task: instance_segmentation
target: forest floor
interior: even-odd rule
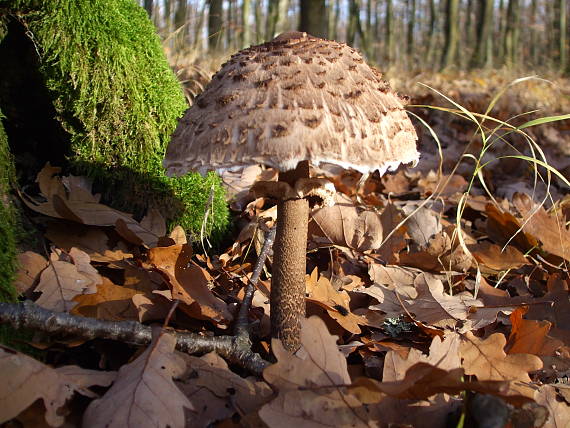
[[[55,427],[62,423],[134,425],[138,420],[173,426],[285,426],[294,423],[300,426],[503,426],[570,427],[570,232],[567,221],[570,217],[570,120],[548,122],[547,118],[570,112],[570,81],[562,79],[523,79],[502,92],[514,79],[512,73],[487,72],[476,74],[387,74],[393,88],[410,96],[410,107],[420,138],[421,159],[416,168],[402,168],[383,177],[373,175],[359,188],[360,175],[350,171],[330,178],[337,188],[337,205],[312,211],[309,229],[307,263],[307,319],[303,327],[301,353],[288,354],[269,338],[269,302],[271,255],[255,292],[249,318],[255,325],[252,350],[270,363],[257,378],[236,359],[229,364],[216,353],[194,356],[174,350],[176,342],[171,330],[155,331],[152,344],[144,349],[122,341],[37,334],[28,342],[43,350],[41,360],[1,349],[0,370],[12,393],[0,395],[0,422],[16,417],[23,425],[45,423]],[[83,177],[62,176],[56,167],[46,166],[37,176],[41,199],[20,195],[46,241],[44,254],[29,251],[20,255],[21,268],[16,283],[19,292],[45,309],[104,320],[161,323],[205,337],[229,334],[264,240],[275,221],[276,209],[271,200],[253,199],[248,190],[255,179],[276,179],[276,171],[251,167],[241,174],[225,175],[235,226],[228,247],[213,249],[204,240],[191,247],[181,227],[169,232],[159,212],[151,211],[141,220],[103,205]],[[191,98],[206,82],[210,72],[177,66]]]

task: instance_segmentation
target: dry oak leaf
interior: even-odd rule
[[[49,222],[45,237],[57,246],[68,251],[73,247],[75,247],[87,253],[93,262],[107,263],[132,258],[133,254],[125,249],[117,247],[112,249],[109,244],[109,237],[105,231],[99,227],[80,225],[82,224],[64,223],[59,221]],[[125,247],[124,242],[120,241],[119,244]]]
[[[502,211],[493,204],[487,204],[486,208],[487,220],[487,234],[490,239],[501,246],[509,244],[513,245],[524,253],[528,252],[538,245],[538,241],[532,236],[528,234],[523,230],[521,232],[521,225],[518,219],[508,212]]]
[[[516,193],[513,198],[513,203],[519,212],[523,216],[522,227],[525,233],[529,233],[541,241],[543,250],[570,261],[570,230],[565,226],[566,222],[565,218],[560,215],[558,216],[547,213],[545,209],[534,202],[528,195],[524,194]]]
[[[180,307],[189,316],[200,319],[208,319],[220,324],[226,324],[233,320],[225,302],[214,295],[207,285],[213,280],[207,271],[191,263],[192,249],[190,245],[175,245],[168,247],[156,247],[149,250],[148,256],[151,264],[168,278],[172,293],[172,299],[178,299],[185,304]]]
[[[278,340],[272,340],[272,348],[278,362],[265,369],[263,375],[266,381],[279,391],[277,398],[264,405],[258,414],[268,426],[289,428],[293,425],[307,427],[335,426],[340,427],[369,427],[368,418],[361,402],[353,396],[346,393],[341,386],[350,383],[346,360],[336,345],[336,336],[330,335],[325,324],[320,318],[313,316],[303,321],[301,333],[301,349],[294,355],[287,352]]]
[[[506,337],[500,333],[495,333],[484,339],[479,338],[469,332],[464,335],[460,349],[460,353],[463,360],[463,366],[466,375],[475,375],[479,381],[493,380],[510,381],[512,393],[516,395],[521,395],[532,398],[535,391],[528,385],[531,381],[528,372],[539,370],[543,367],[542,361],[539,357],[529,354],[506,354],[504,350],[506,343]]]
[[[187,416],[187,422],[194,426],[205,426],[214,422],[230,417],[235,413],[242,415],[256,411],[273,396],[273,392],[267,384],[254,378],[244,378],[232,372],[225,361],[213,352],[199,358],[187,355],[183,355],[187,363],[188,371],[178,384],[181,389],[192,401],[196,410]],[[195,398],[200,398],[211,397],[210,402],[204,402],[200,405],[195,402]],[[202,393],[207,390],[209,394]]]
[[[434,276],[426,273],[417,276],[415,280],[415,285],[418,292],[418,298],[409,301],[408,310],[414,314],[418,320],[428,324],[441,327],[450,326],[454,326],[458,320],[464,320],[467,318],[470,308],[474,306],[482,306],[482,302],[474,298],[470,293],[466,292],[450,295],[444,292],[444,286],[443,282]]]
[[[429,355],[426,355],[419,350],[414,348],[410,349],[406,358],[402,357],[399,353],[392,350],[387,353],[385,357],[382,380],[385,382],[391,382],[403,380],[407,372],[410,368],[418,363],[425,363],[437,368],[450,371],[457,368],[461,367],[461,363],[459,353],[460,341],[460,337],[457,333],[451,332],[447,332],[442,338],[436,336],[432,340],[429,351]]]
[[[83,369],[76,366],[67,366],[55,369],[48,366],[30,357],[0,346],[0,373],[2,373],[2,382],[0,382],[0,423],[3,423],[15,417],[39,399],[43,400],[46,411],[45,420],[51,426],[61,426],[66,419],[57,412],[76,391],[91,398],[97,395],[87,389],[93,385],[108,386],[116,376],[116,372],[101,372]]]
[[[497,245],[486,241],[467,246],[468,248],[479,264],[493,271],[501,271],[511,269],[517,269],[529,263],[526,258],[517,248],[509,245],[504,249]]]
[[[78,303],[71,311],[72,314],[87,317],[116,321],[127,320],[131,319],[138,320],[138,313],[131,300],[133,296],[140,293],[128,287],[115,285],[112,281],[105,277],[102,283],[97,286],[97,292],[93,294],[83,295],[76,296],[73,300]]]
[[[102,283],[102,278],[98,273],[89,263],[89,256],[80,250],[73,248],[69,254],[71,260],[63,253],[56,251],[50,255],[50,261],[48,267],[43,270],[40,276],[40,280],[34,291],[42,293],[35,303],[45,308],[58,312],[63,312],[71,310],[76,303],[71,300],[78,295],[95,293],[97,284]]]
[[[146,350],[132,362],[121,367],[119,371],[115,382],[102,398],[93,401],[88,407],[83,417],[83,425],[91,427],[141,427],[168,427],[173,428],[185,426],[184,408],[194,410],[193,405],[174,383],[173,378],[182,375],[187,368],[184,359],[174,351],[176,343],[176,339],[173,335],[166,333],[159,327],[153,327],[153,340]]]
[[[556,351],[564,345],[564,342],[548,336],[550,330],[553,325],[548,321],[540,321],[523,319],[523,315],[527,312],[528,308],[525,307],[521,308],[517,308],[510,316],[512,327],[508,342],[509,343],[508,354],[530,354],[546,356],[556,356]]]
[[[13,284],[19,295],[28,291],[32,287],[33,287],[40,274],[48,265],[47,259],[39,254],[31,251],[27,251],[22,253],[18,254],[17,259],[18,270],[16,274],[16,278],[14,279]]]
[[[338,324],[346,330],[354,334],[360,334],[361,330],[358,324],[367,325],[366,319],[352,313],[349,308],[350,302],[350,297],[346,291],[338,291],[334,289],[328,278],[322,275],[320,277],[316,267],[311,274],[307,276],[306,284],[307,300],[316,304],[324,308],[330,317],[334,319]]]
[[[385,206],[381,214],[380,219],[383,230],[388,232],[392,235],[383,241],[379,249],[374,252],[383,260],[388,264],[397,264],[399,261],[399,254],[407,245],[406,239],[407,229],[406,225],[399,226],[403,219],[402,210],[391,203],[385,204]]]
[[[416,298],[418,293],[414,286],[414,281],[416,277],[422,271],[415,269],[406,267],[390,265],[382,265],[378,263],[370,263],[368,271],[371,280],[375,283],[385,286],[391,290],[395,290],[401,295],[411,299]]]
[[[147,228],[155,226],[159,221],[147,220],[145,226],[133,219],[131,215],[111,208],[98,202],[100,198],[91,194],[91,189],[84,186],[81,181],[71,178],[66,178],[67,192],[62,182],[64,179],[54,176],[59,172],[60,168],[51,168],[48,163],[37,176],[41,192],[47,200],[43,202],[37,202],[27,195],[21,194],[22,200],[30,209],[55,218],[61,218],[85,225],[108,226],[116,226],[118,233],[126,239],[136,244],[143,244],[150,247],[156,245],[160,237],[154,231]],[[158,227],[157,232],[163,230]]]
[[[557,387],[552,385],[542,385],[535,393],[534,399],[539,404],[547,408],[549,416],[546,422],[541,428],[566,428],[570,427],[570,404],[561,397],[558,397]]]
[[[383,236],[383,231],[380,216],[374,212],[370,211],[363,211],[356,206],[349,197],[338,192],[335,196],[335,203],[333,206],[316,209],[311,213],[311,217],[319,227],[326,238],[334,245],[345,247],[361,251],[373,250],[379,247],[382,242]]]

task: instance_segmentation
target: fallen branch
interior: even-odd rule
[[[151,327],[135,321],[109,321],[72,315],[68,313],[55,312],[42,308],[32,302],[28,301],[23,303],[0,303],[0,323],[10,323],[15,329],[25,328],[59,336],[63,335],[84,340],[103,339],[109,339],[137,345],[145,345],[151,343],[152,336]],[[169,329],[176,338],[176,349],[192,354],[210,352],[214,351],[231,362],[236,364],[257,375],[261,375],[262,371],[269,363],[245,346],[242,339],[238,336],[227,336],[205,337],[192,333],[180,332]]]

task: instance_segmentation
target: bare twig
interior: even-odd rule
[[[98,338],[115,340],[136,345],[145,345],[151,343],[152,335],[151,328],[135,321],[108,321],[55,312],[42,308],[29,301],[22,303],[0,303],[0,323],[10,323],[15,329],[24,328],[40,331],[54,335],[90,340]],[[231,362],[236,364],[257,375],[261,375],[263,370],[269,363],[245,346],[238,337],[227,336],[205,337],[196,334],[180,332],[168,329],[177,339],[176,349],[192,354],[199,353],[205,353],[214,351]]]
[[[236,337],[249,341],[249,325],[248,314],[251,306],[255,288],[266,260],[272,247],[275,238],[276,228],[272,227],[265,235],[265,239],[261,250],[253,270],[252,276],[248,282],[244,296],[236,321],[234,328],[234,333]]]

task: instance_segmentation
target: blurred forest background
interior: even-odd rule
[[[224,55],[256,43],[261,43],[284,31],[295,30],[305,31],[317,36],[344,42],[361,50],[368,60],[383,69],[407,70],[411,72],[452,69],[460,70],[505,68],[510,70],[569,74],[568,14],[570,9],[568,0],[294,0],[139,0],[154,22],[165,43],[165,47],[171,57],[182,55],[188,60],[204,59],[203,53]]]

